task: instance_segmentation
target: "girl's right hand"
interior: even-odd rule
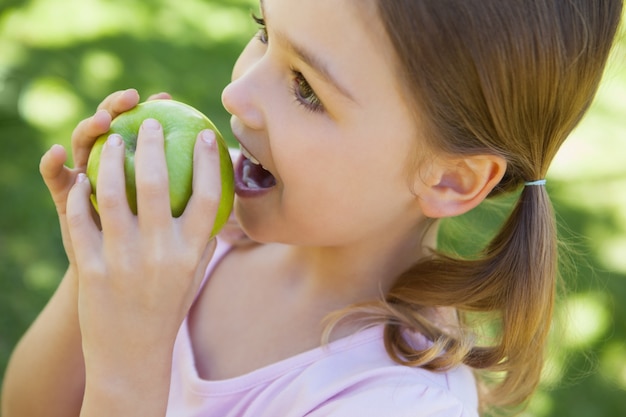
[[[124,161],[124,147],[120,135],[111,135],[104,146],[99,168],[108,174],[98,176],[99,225],[92,216],[90,200],[91,188],[84,174],[80,174],[67,199],[67,223],[73,245],[78,281],[78,313],[85,363],[86,384],[82,415],[164,415],[170,383],[172,351],[177,334],[195,298],[216,245],[211,233],[221,197],[220,164],[219,152],[214,132],[208,129],[198,133],[193,156],[193,192],[181,217],[173,217],[171,212],[163,130],[155,119],[146,119],[139,130],[135,160],[137,192],[137,215],[132,213],[125,198]]]
[[[71,144],[74,163],[74,168],[70,168],[66,165],[67,159],[67,153],[64,147],[60,145],[53,145],[42,157],[40,163],[40,172],[54,202],[59,218],[64,247],[71,267],[75,265],[74,254],[67,227],[66,214],[66,208],[68,193],[74,184],[79,173],[85,173],[89,154],[93,145],[97,138],[108,131],[112,120],[118,115],[135,107],[139,102],[139,94],[134,88],[113,93],[102,101],[94,115],[80,122],[72,133]],[[165,99],[172,98],[166,93],[161,93],[150,96],[148,100],[157,99]]]

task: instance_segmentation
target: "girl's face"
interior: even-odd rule
[[[415,158],[415,142],[420,140],[414,117],[400,92],[402,88],[395,73],[393,53],[371,0],[261,0],[260,30],[243,51],[233,70],[233,80],[223,92],[223,103],[232,116],[231,127],[244,152],[236,167],[236,214],[243,228],[254,240],[310,245],[341,245],[411,227],[420,217],[416,195],[412,192],[413,178],[409,165]]]

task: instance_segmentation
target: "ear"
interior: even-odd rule
[[[506,171],[507,165],[505,158],[495,155],[473,155],[454,158],[440,157],[428,167],[428,172],[421,171],[421,176],[416,180],[415,189],[419,199],[419,203],[424,215],[433,218],[451,217],[463,214],[478,206],[501,180]]]

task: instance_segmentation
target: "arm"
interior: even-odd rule
[[[84,385],[84,367],[77,311],[77,281],[75,272],[69,268],[56,292],[14,350],[5,375],[2,396],[2,415],[6,417],[55,416],[63,417],[78,416],[82,400]]]
[[[68,229],[66,218],[67,196],[79,173],[85,171],[89,151],[96,138],[108,130],[113,117],[135,106],[140,98],[135,90],[113,93],[103,101],[97,113],[79,124],[72,135],[72,146],[76,168],[71,169],[65,166],[67,155],[63,147],[55,145],[41,158],[40,171],[57,209],[62,233],[63,242],[70,266],[56,292],[14,350],[6,371],[3,384],[1,414],[6,417],[65,416],[77,416],[80,410],[85,383],[84,366],[78,317],[78,279],[73,248]],[[156,95],[151,98],[167,98],[167,95]]]

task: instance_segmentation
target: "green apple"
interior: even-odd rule
[[[172,100],[153,100],[138,105],[129,111],[121,114],[113,120],[109,131],[96,140],[89,156],[86,174],[89,179],[93,192],[91,199],[94,206],[98,211],[96,196],[97,175],[104,175],[99,172],[100,158],[103,146],[110,134],[118,133],[123,138],[125,149],[124,169],[128,204],[133,213],[137,214],[137,206],[134,158],[139,128],[145,119],[153,118],[159,121],[163,129],[165,142],[165,155],[169,179],[169,190],[172,214],[175,218],[182,214],[192,193],[193,155],[197,135],[201,130],[211,129],[216,135],[220,159],[221,185],[221,198],[212,234],[216,235],[228,220],[233,205],[234,191],[234,182],[233,167],[226,143],[214,124],[203,114],[189,105]]]

